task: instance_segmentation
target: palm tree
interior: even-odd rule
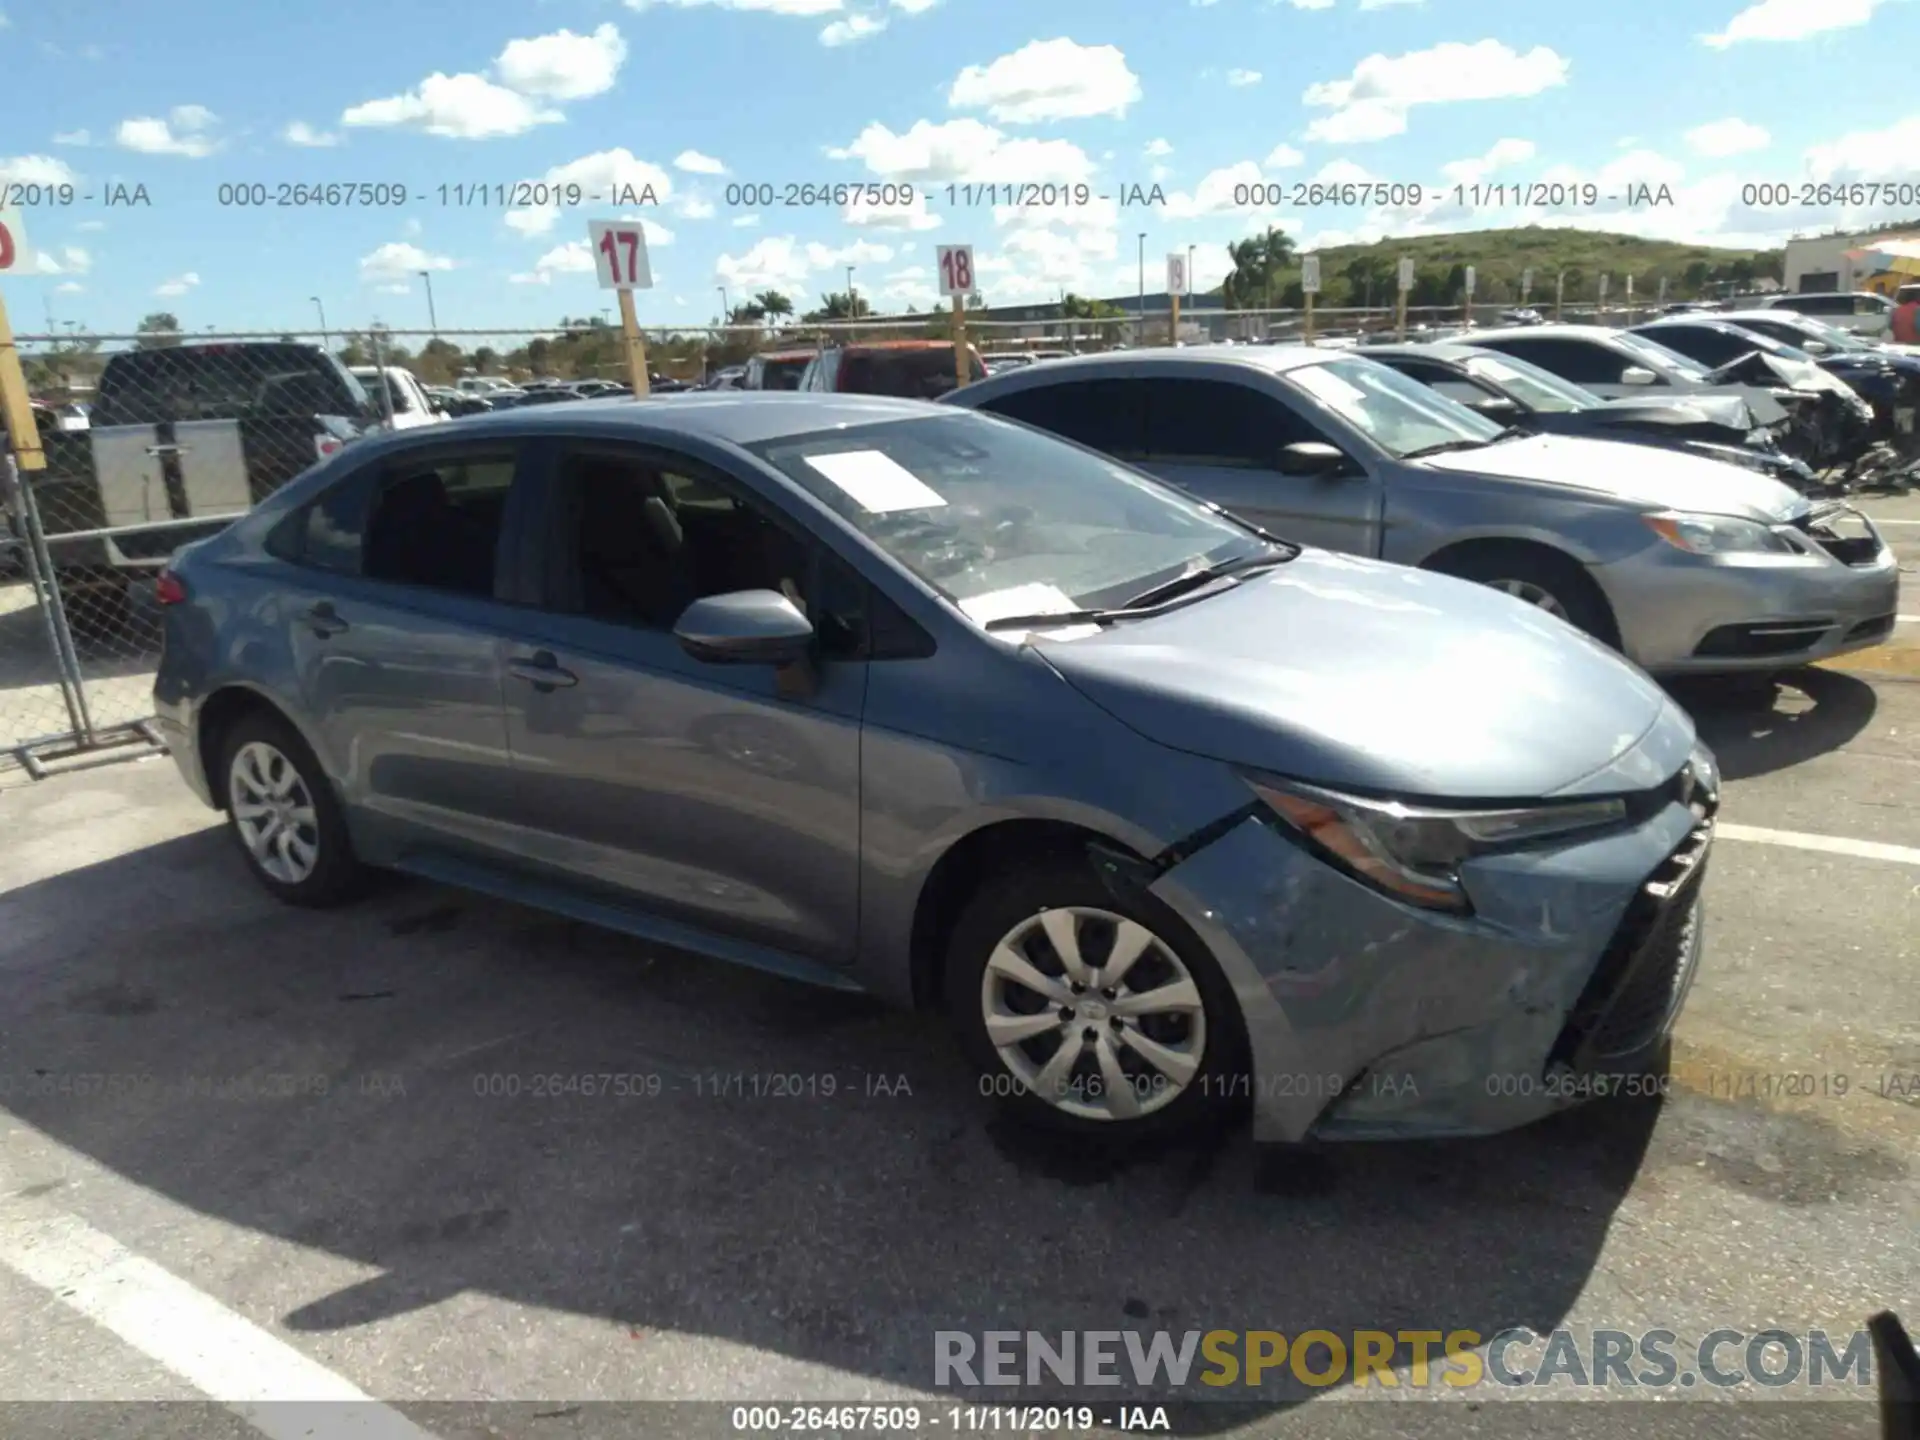
[[[1281,275],[1296,262],[1294,242],[1285,232],[1271,228],[1262,234],[1229,244],[1227,248],[1232,268],[1222,286],[1223,299],[1230,309],[1268,308],[1279,285]]]
[[[782,293],[775,290],[767,290],[752,297],[752,302],[768,320],[776,322],[793,315],[795,308],[792,300]]]

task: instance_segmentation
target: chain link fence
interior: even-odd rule
[[[0,771],[30,774],[151,749],[150,690],[161,638],[152,582],[176,547],[216,531],[330,452],[374,430],[442,423],[466,409],[459,392],[626,379],[628,362],[619,326],[601,318],[545,330],[473,329],[254,332],[27,335],[18,342],[40,433],[45,468],[21,472],[7,494],[0,538]],[[1201,298],[1181,309],[1177,333],[1169,309],[1101,307],[1096,315],[1052,307],[965,316],[968,341],[986,358],[1045,350],[1086,351],[1180,343],[1293,341],[1302,338],[1309,321],[1303,310],[1227,310]],[[951,314],[647,330],[648,366],[659,389],[704,385],[760,355],[803,354],[830,345],[953,338]],[[1393,333],[1397,317],[1391,308],[1325,307],[1311,316],[1316,344]],[[1429,335],[1499,322],[1502,305],[1410,309],[1409,331]],[[1567,306],[1560,318],[1629,323],[1635,314]]]

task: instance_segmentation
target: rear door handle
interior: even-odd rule
[[[324,638],[342,633],[349,628],[348,623],[339,617],[330,603],[320,602],[309,608],[300,619],[316,636]]]
[[[533,684],[537,690],[544,692],[576,685],[578,676],[559,666],[553,652],[542,650],[530,657],[515,659],[508,663],[508,673],[515,678]]]

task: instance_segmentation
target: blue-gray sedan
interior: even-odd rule
[[[182,550],[157,586],[166,619],[156,710],[187,783],[227,814],[241,853],[266,889],[296,905],[341,902],[372,865],[467,886],[716,957],[948,1013],[989,1094],[1044,1122],[1113,1136],[1181,1128],[1252,1102],[1258,1139],[1486,1133],[1643,1080],[1682,1001],[1702,943],[1701,892],[1718,780],[1689,720],[1643,673],[1555,617],[1463,580],[1287,544],[1109,458],[987,415],[877,398],[744,394],[604,401],[505,413],[359,443],[279,492],[221,535]]]

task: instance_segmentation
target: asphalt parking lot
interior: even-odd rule
[[[458,892],[398,880],[345,912],[291,913],[260,892],[165,758],[0,788],[0,1399],[19,1402],[374,1397],[436,1437],[692,1433],[681,1411],[593,1409],[594,1401],[931,1400],[934,1331],[999,1329],[1547,1329],[1852,1331],[1885,1306],[1920,1314],[1920,624],[1904,623],[1880,650],[1800,674],[1764,709],[1698,686],[1681,692],[1722,761],[1727,793],[1709,888],[1709,947],[1676,1039],[1673,1093],[1664,1104],[1603,1102],[1495,1140],[1267,1155],[1242,1140],[1123,1161],[1038,1144],[1001,1127],[938,1025]],[[1874,1435],[1872,1408],[1752,1389],[1672,1391],[1660,1434]],[[1405,1410],[1276,1388],[1253,1405],[1184,1414],[1183,1429],[1267,1435],[1414,1434]],[[1610,1415],[1578,1400],[1489,1389],[1421,1395],[1450,1411],[1527,1411],[1526,1432],[1603,1433]],[[89,1435],[257,1433],[215,1411],[88,1411]],[[1900,613],[1920,617],[1920,497],[1868,502],[1908,567]],[[53,1434],[75,1411],[10,1409],[0,1433]],[[568,1077],[630,1076],[620,1093],[584,1094]]]

